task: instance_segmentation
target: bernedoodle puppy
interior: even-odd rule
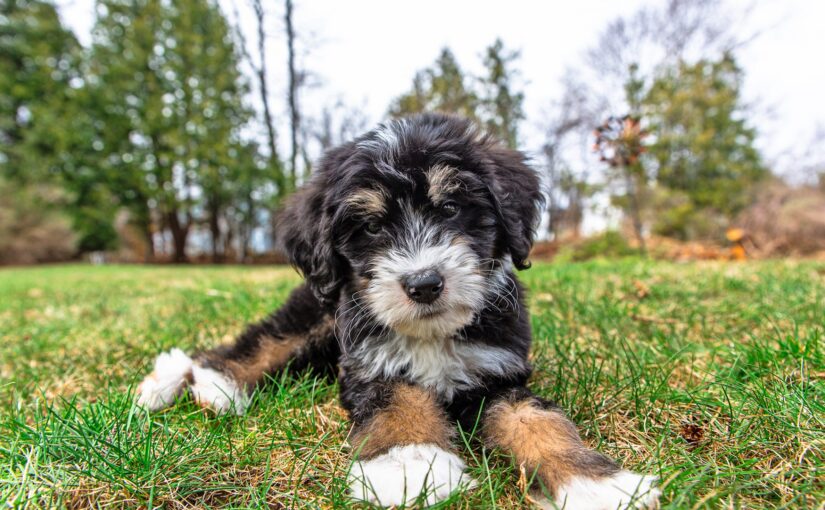
[[[584,446],[575,427],[558,406],[529,392],[531,330],[522,289],[513,271],[525,269],[542,203],[539,180],[521,153],[505,147],[464,119],[437,114],[426,114],[389,122],[327,153],[314,176],[287,202],[277,224],[280,241],[291,262],[305,275],[305,281],[273,315],[247,328],[235,343],[189,357],[177,348],[158,357],[153,371],[138,387],[138,403],[151,410],[164,409],[187,390],[198,403],[220,412],[244,413],[254,388],[278,370],[305,370],[338,375],[341,402],[354,422],[350,442],[357,457],[350,472],[351,497],[387,506],[417,501],[432,504],[473,485],[453,442],[458,424],[465,430],[476,429],[486,443],[507,453],[535,479],[535,489],[551,497],[544,503],[570,509],[650,508],[657,506],[660,491],[653,486],[655,478],[623,470],[611,459]]]

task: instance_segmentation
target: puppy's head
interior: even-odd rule
[[[520,269],[528,267],[527,259],[542,200],[537,175],[525,164],[523,154],[506,148],[478,131],[469,121],[444,115],[427,114],[389,122],[359,138],[327,153],[312,180],[291,198],[280,219],[280,240],[291,261],[300,269],[323,304],[338,304],[343,287],[351,290],[379,324],[405,335],[420,337],[444,337],[469,324],[479,310],[504,281],[503,270],[511,264]]]

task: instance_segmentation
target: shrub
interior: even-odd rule
[[[753,203],[742,212],[737,219],[737,226],[741,227],[754,243],[761,256],[809,255],[825,251],[825,190],[813,186],[791,187],[777,179],[761,187],[757,192]]]
[[[648,213],[651,229],[653,234],[685,241],[706,240],[722,240],[726,229],[730,223],[729,219],[719,212],[709,208],[699,208],[692,202],[687,194],[679,191],[658,187],[653,194],[651,207]]]
[[[70,221],[54,208],[54,204],[59,204],[63,198],[60,192],[54,188],[44,186],[38,187],[19,187],[0,180],[0,264],[27,264],[68,260],[76,254],[76,237],[72,230]]]
[[[636,248],[631,247],[627,241],[619,232],[610,230],[602,233],[579,241],[573,244],[561,248],[555,260],[562,261],[583,261],[601,257],[606,258],[617,258],[639,254]]]

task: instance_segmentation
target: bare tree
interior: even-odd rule
[[[288,101],[290,116],[290,129],[291,139],[290,162],[290,183],[293,190],[296,186],[297,174],[297,161],[299,150],[300,114],[297,95],[301,79],[296,68],[295,53],[295,32],[293,22],[293,5],[292,0],[285,0],[285,10],[284,19],[286,28],[288,56]]]
[[[556,240],[564,231],[570,231],[577,238],[584,218],[585,201],[595,188],[589,183],[589,161],[592,156],[589,150],[575,150],[588,145],[593,125],[597,124],[606,106],[593,99],[597,98],[575,74],[569,72],[563,79],[564,91],[560,100],[552,105],[544,124],[545,140],[543,145],[545,180],[547,186],[548,234]]]
[[[646,246],[643,229],[642,214],[642,197],[647,184],[644,167],[641,162],[640,157],[644,149],[644,140],[647,134],[641,127],[640,120],[632,115],[626,115],[620,118],[611,116],[594,130],[595,142],[594,147],[600,156],[600,160],[614,170],[616,178],[623,182],[625,189],[622,199],[624,208],[629,212],[635,235],[639,244],[640,253],[646,256]]]
[[[814,133],[803,152],[798,155],[791,154],[787,159],[792,162],[782,174],[783,179],[791,183],[798,184],[818,184],[821,189],[825,192],[825,124],[820,124],[815,128]]]
[[[640,66],[644,62],[649,62],[655,67],[683,59],[711,54],[721,54],[744,44],[756,35],[742,37],[732,15],[724,10],[722,0],[668,0],[663,7],[644,7],[629,16],[615,19],[602,31],[596,44],[586,54],[586,60],[589,67],[603,77],[613,77],[620,85],[626,81],[628,71],[632,65]],[[746,9],[738,18],[743,19],[750,10]],[[652,70],[643,68],[643,72]]]
[[[348,106],[340,99],[330,106],[324,106],[319,119],[310,120],[307,131],[309,135],[318,145],[322,152],[353,139],[368,129],[369,120],[361,108]]]
[[[267,73],[266,24],[266,14],[261,0],[250,0],[255,17],[257,38],[257,62],[250,54],[245,36],[239,26],[235,26],[235,32],[244,58],[251,69],[258,83],[258,90],[263,110],[263,121],[266,131],[266,139],[270,165],[273,169],[277,169],[275,176],[278,195],[283,194],[282,190],[286,187],[277,148],[277,134],[274,124],[274,119],[271,106],[269,101],[270,95]],[[236,23],[239,23],[240,17],[236,6],[234,6]]]

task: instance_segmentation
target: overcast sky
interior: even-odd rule
[[[309,112],[318,112],[322,105],[340,97],[349,104],[362,106],[372,122],[382,119],[392,98],[409,89],[414,72],[432,63],[442,46],[449,46],[467,71],[477,71],[483,48],[500,36],[508,47],[521,50],[520,68],[525,82],[527,120],[523,129],[528,150],[539,147],[542,114],[560,93],[560,80],[568,66],[574,65],[609,21],[652,2],[639,1],[580,0],[576,2],[512,0],[507,2],[482,0],[453,1],[445,0],[392,1],[382,0],[295,0],[295,24],[308,55],[304,60],[305,66],[319,78],[320,86],[303,97],[303,107]],[[794,164],[791,155],[803,153],[818,126],[825,126],[825,58],[825,2],[816,0],[765,0],[757,2],[728,0],[729,9],[740,10],[753,5],[747,24],[749,31],[760,30],[763,34],[737,54],[745,73],[744,98],[757,109],[754,121],[759,132],[759,145],[769,162],[782,173]],[[279,97],[284,97],[286,66],[282,0],[269,0],[269,22],[270,71]],[[94,0],[58,0],[64,19],[86,45],[94,19]],[[235,0],[241,9],[241,26],[249,35],[255,31],[244,0]],[[220,0],[227,13],[232,17],[232,0]],[[286,142],[286,127],[280,128],[280,143]],[[278,108],[286,109],[285,100],[277,103]]]

